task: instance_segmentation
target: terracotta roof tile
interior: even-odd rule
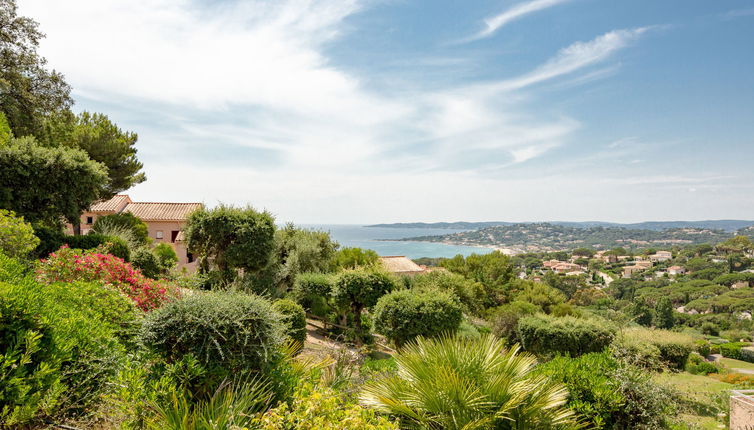
[[[110,199],[106,201],[102,201],[94,203],[90,208],[90,212],[115,212],[121,209],[124,204],[132,202],[131,201],[128,195],[116,195]]]
[[[138,202],[132,202],[126,206],[123,212],[128,212],[141,219],[147,221],[180,221],[185,220],[190,213],[204,206],[200,203],[160,203]]]

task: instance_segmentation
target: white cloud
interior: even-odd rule
[[[489,17],[484,20],[485,28],[480,31],[476,34],[464,40],[466,42],[486,38],[491,36],[501,28],[511,22],[521,18],[529,14],[561,4],[569,0],[533,0],[528,2],[515,4],[507,10],[497,15]]]
[[[44,54],[75,88],[75,96],[92,104],[106,105],[120,125],[140,132],[139,146],[149,180],[134,189],[136,199],[203,200],[210,205],[220,201],[243,203],[247,200],[301,222],[356,220],[361,212],[413,209],[416,219],[442,209],[443,194],[438,191],[418,199],[416,191],[439,187],[473,207],[474,198],[484,198],[481,192],[461,196],[465,189],[508,185],[498,179],[511,166],[530,161],[566,144],[582,123],[562,113],[543,110],[529,111],[527,88],[537,83],[552,80],[602,62],[643,33],[646,29],[616,30],[588,42],[573,43],[544,64],[521,76],[479,85],[456,84],[433,90],[417,90],[421,84],[382,92],[366,85],[369,77],[341,68],[324,52],[335,39],[346,37],[346,18],[365,9],[361,1],[326,0],[230,1],[201,6],[192,0],[80,0],[72,3],[49,0],[21,0],[21,12],[37,19],[48,36],[41,47]],[[235,145],[276,154],[266,166],[235,159],[236,165],[222,165],[202,155]],[[506,20],[493,22],[497,29],[511,20],[559,2],[539,0],[522,5]],[[149,125],[128,118],[150,118]],[[203,149],[191,155],[189,147]]]

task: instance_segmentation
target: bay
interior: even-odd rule
[[[421,236],[448,234],[465,230],[422,228],[403,228],[369,227],[361,225],[313,224],[305,224],[299,226],[309,229],[329,232],[332,239],[337,242],[343,247],[356,247],[373,250],[381,256],[392,256],[401,255],[412,259],[424,257],[445,257],[449,258],[459,254],[466,256],[473,253],[482,254],[492,252],[491,248],[451,245],[439,243],[425,242],[395,241],[398,239]]]

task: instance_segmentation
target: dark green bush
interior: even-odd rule
[[[270,302],[258,296],[239,293],[209,292],[193,294],[167,304],[148,315],[143,324],[140,337],[143,344],[170,362],[176,362],[189,353],[196,356],[203,365],[221,367],[230,372],[243,370],[266,371],[279,359],[281,346],[284,339],[282,325]]]
[[[686,371],[693,374],[697,374],[706,375],[712,373],[718,373],[719,371],[718,367],[714,364],[706,361],[703,357],[697,354],[694,354],[690,356],[686,366]]]
[[[133,252],[131,259],[131,265],[138,270],[145,276],[152,279],[159,279],[162,267],[158,258],[151,250],[146,247],[142,247]]]
[[[109,243],[108,253],[121,258],[126,261],[130,261],[130,250],[127,243],[122,238],[108,236],[92,233],[84,235],[66,235],[55,229],[44,227],[37,227],[34,234],[40,239],[40,243],[34,251],[34,255],[39,258],[45,258],[51,253],[57,250],[63,245],[67,244],[70,248],[88,250]]]
[[[708,357],[711,353],[711,346],[709,342],[705,340],[698,340],[694,342],[695,350],[695,351],[703,357]]]
[[[163,272],[167,272],[171,270],[176,265],[178,261],[178,257],[173,247],[166,243],[159,243],[151,250],[157,258]]]
[[[525,317],[519,320],[518,331],[523,347],[528,351],[541,355],[556,353],[570,354],[572,356],[577,356],[591,352],[600,352],[610,345],[615,336],[616,330],[607,320],[577,318],[568,316],[564,317],[554,317],[540,314],[535,316]]]
[[[136,242],[140,245],[145,245],[149,243],[148,232],[148,228],[145,222],[132,214],[127,212],[113,214],[99,217],[91,228],[94,233],[105,233],[115,228],[127,230]]]
[[[285,328],[285,332],[288,338],[296,342],[302,347],[307,338],[306,319],[306,314],[302,306],[289,299],[281,299],[273,303],[273,309],[282,315],[282,322]]]
[[[728,342],[730,343],[719,344],[719,353],[723,356],[727,358],[738,359],[736,360],[753,361],[751,360],[746,360],[746,358],[742,352],[742,348],[751,345],[747,342]]]
[[[409,290],[403,290],[390,293],[380,298],[374,309],[374,327],[377,332],[382,334],[399,346],[419,336],[432,337],[444,332],[453,332],[457,330],[463,318],[461,301],[451,292],[436,290],[417,291]]]
[[[336,280],[335,275],[320,273],[304,273],[297,276],[290,297],[304,307],[304,309],[320,317],[325,317],[332,308],[329,302],[329,298]]]
[[[528,302],[513,301],[513,302],[501,306],[495,309],[492,318],[492,333],[499,337],[508,339],[512,343],[518,341],[517,332],[518,323],[521,318],[525,316],[530,316],[542,311],[541,307]]]

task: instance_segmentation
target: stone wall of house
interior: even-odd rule
[[[754,399],[748,395],[736,392],[733,392],[730,399],[730,430],[754,430]]]

